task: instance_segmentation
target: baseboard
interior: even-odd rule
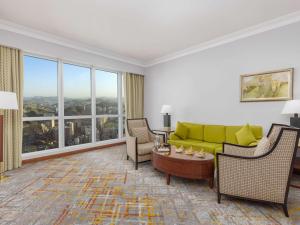
[[[103,145],[87,148],[80,149],[68,152],[66,152],[55,154],[44,156],[37,157],[28,159],[22,160],[22,164],[34,163],[37,162],[52,159],[63,157],[75,154],[83,153],[85,152],[97,150],[105,148],[117,146],[122,145],[126,143],[125,141],[121,141],[121,142],[114,143]]]

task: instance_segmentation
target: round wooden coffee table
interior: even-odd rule
[[[176,153],[175,149],[171,149],[170,154],[160,153],[155,149],[153,149],[152,154],[152,163],[153,167],[162,172],[166,173],[166,181],[169,186],[170,180],[171,175],[185,178],[194,179],[204,179],[208,180],[209,186],[211,188],[213,188],[214,174],[214,156],[207,152],[205,158],[199,158],[194,155],[194,156],[187,155],[183,153]]]

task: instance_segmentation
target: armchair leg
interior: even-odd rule
[[[221,194],[219,193],[217,193],[217,199],[219,205],[221,202]]]
[[[284,213],[286,217],[289,217],[288,208],[287,210],[287,205],[285,204],[282,205]]]
[[[129,155],[127,153],[127,160],[129,160]]]
[[[138,170],[138,162],[136,160],[135,165],[135,170]]]

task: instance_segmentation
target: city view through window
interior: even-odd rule
[[[96,142],[118,138],[123,135],[123,129],[118,126],[123,126],[123,102],[119,95],[122,91],[122,82],[121,75],[115,72],[110,72],[92,68],[80,66],[42,58],[38,58],[26,55],[24,58],[24,90],[23,135],[23,153],[33,152],[65,147]]]

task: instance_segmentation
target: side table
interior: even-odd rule
[[[164,134],[165,138],[165,142],[166,144],[169,137],[170,134],[176,130],[173,128],[161,128],[159,129],[154,129],[153,131],[157,133],[161,133]]]

